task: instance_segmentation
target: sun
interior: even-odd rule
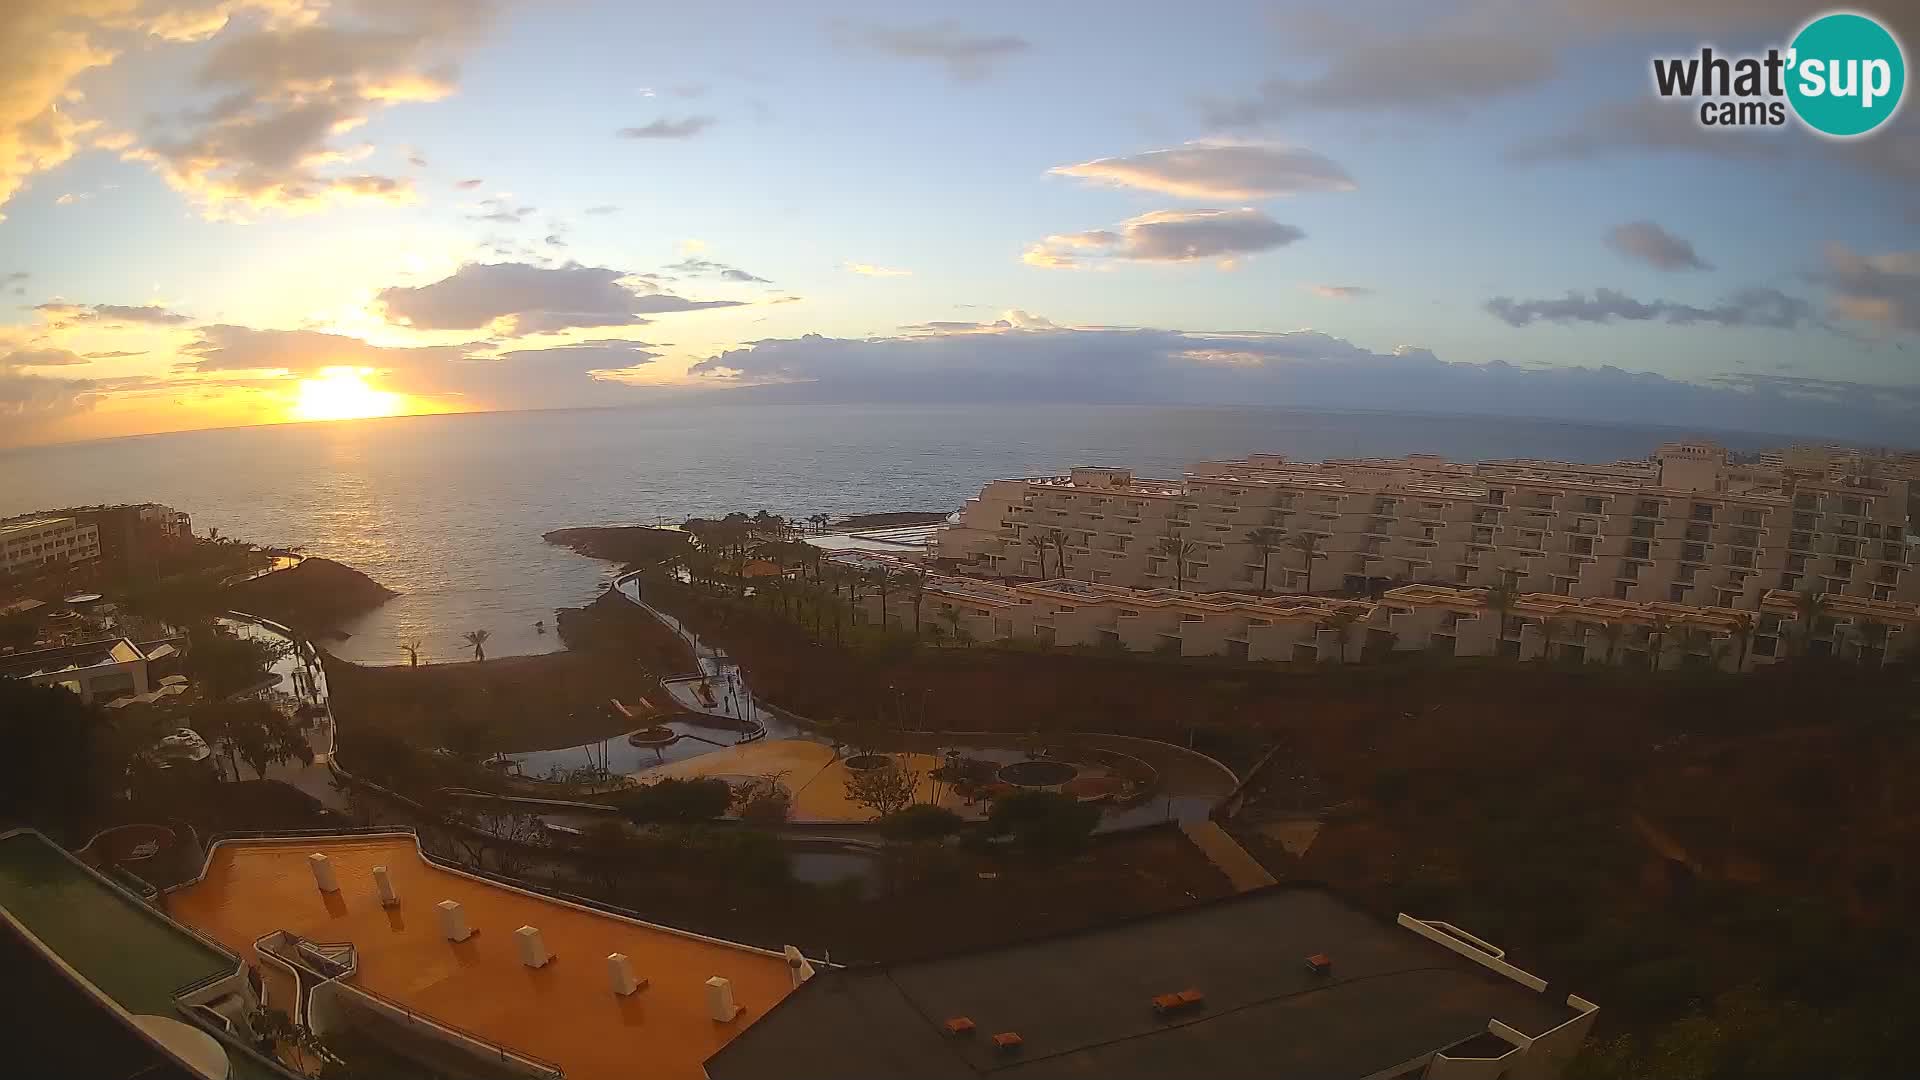
[[[396,415],[404,410],[403,396],[396,393],[375,389],[365,379],[372,369],[336,367],[322,370],[317,377],[301,379],[298,389],[298,397],[291,410],[291,417],[301,420],[342,420]]]

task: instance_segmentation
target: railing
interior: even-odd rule
[[[536,1074],[559,1080],[565,1074],[558,1064],[494,1042],[477,1033],[420,1012],[409,1005],[367,988],[350,983],[335,980],[326,984],[337,994],[362,998],[388,1015],[398,1013],[405,1022],[435,1029],[452,1036],[471,1049],[480,1050],[506,1064],[518,1065]]]

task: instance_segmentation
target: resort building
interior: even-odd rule
[[[1005,580],[1071,578],[1097,585],[1196,592],[1362,593],[1406,583],[1487,586],[1505,582],[1514,592],[1756,610],[1770,590],[1805,591],[1885,602],[1920,603],[1920,583],[1907,534],[1912,469],[1891,459],[1823,454],[1816,469],[1735,464],[1724,449],[1704,442],[1662,445],[1651,459],[1601,465],[1516,459],[1457,465],[1432,456],[1293,462],[1273,453],[1196,464],[1179,480],[1141,478],[1124,468],[1078,467],[1063,475],[990,482],[935,539],[934,559],[959,573]]]
[[[93,525],[80,522],[73,517],[41,515],[0,521],[0,573],[11,575],[27,575],[99,558],[100,553],[99,532]]]
[[[1258,661],[1354,662],[1382,651],[1426,651],[1452,656],[1495,656],[1669,668],[1704,663],[1732,672],[1744,672],[1804,653],[1879,664],[1920,650],[1920,605],[1830,594],[1809,602],[1805,594],[1770,589],[1753,610],[1539,593],[1507,594],[1485,588],[1419,584],[1390,588],[1376,601],[1302,595],[1262,596],[1241,592],[1180,593],[1169,589],[1135,590],[1065,579],[1006,585],[971,578],[932,577],[920,591],[918,619],[933,633],[976,641],[1009,640]],[[915,617],[912,598],[896,592],[888,596],[887,622],[906,628]],[[868,619],[878,620],[878,597],[863,599]]]
[[[172,645],[160,641],[144,647],[124,637],[20,653],[0,654],[0,678],[20,679],[42,685],[65,687],[89,704],[122,697],[144,695],[150,692],[149,663],[175,654]]]
[[[164,554],[192,539],[190,515],[161,504],[146,503],[72,508],[61,512],[98,531],[100,559],[104,565],[118,572],[150,566]]]
[[[1113,926],[923,962],[823,971],[705,1063],[712,1080],[878,1077],[966,1080],[1003,1069],[1023,1077],[1154,1077],[1481,1080],[1553,1080],[1578,1051],[1595,1018],[1596,1006],[1506,962],[1500,949],[1446,924],[1400,915],[1397,924],[1377,920],[1318,887],[1288,883]]]

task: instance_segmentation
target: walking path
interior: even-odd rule
[[[1180,829],[1202,854],[1223,872],[1237,891],[1244,892],[1275,884],[1277,879],[1268,871],[1216,823],[1209,819],[1199,821],[1181,820]]]
[[[218,621],[241,636],[287,646],[287,651],[268,669],[281,680],[261,695],[271,701],[277,695],[292,699],[295,704],[317,706],[322,711],[305,734],[315,756],[311,765],[295,761],[269,765],[264,778],[280,781],[307,793],[327,809],[348,810],[346,796],[333,784],[328,763],[332,756],[336,731],[324,668],[313,645],[289,629],[271,621],[240,612],[230,612]]]

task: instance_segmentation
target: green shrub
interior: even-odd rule
[[[996,835],[1011,834],[1020,845],[1032,851],[1053,854],[1064,854],[1079,850],[1099,821],[1099,810],[1068,795],[1050,791],[1021,791],[996,799],[989,816],[990,829]]]
[[[693,824],[719,818],[729,810],[733,798],[731,788],[725,781],[711,778],[689,779],[667,778],[641,787],[625,789],[608,797],[632,822],[643,824]]]
[[[921,804],[905,808],[890,815],[881,822],[883,832],[891,839],[911,842],[937,840],[957,832],[964,823],[959,815],[943,807]]]

